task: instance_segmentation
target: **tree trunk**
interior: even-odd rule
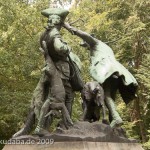
[[[141,109],[140,104],[143,100],[144,102],[144,97],[142,97],[142,94],[140,92],[144,91],[143,90],[143,88],[141,84],[139,82],[139,89],[140,93],[139,91],[138,95],[134,102],[134,115],[132,119],[132,120],[136,122],[138,127],[139,127],[139,134],[143,143],[146,142],[146,131],[145,129],[143,120],[141,116]],[[142,61],[142,57],[144,53],[144,51],[142,45],[142,40],[140,34],[136,34],[136,38],[135,38],[136,40],[133,47],[134,48],[135,56],[135,69],[139,69],[140,66]]]
[[[144,125],[143,121],[141,117],[140,104],[141,99],[139,95],[134,102],[135,110],[135,114],[134,118],[135,116],[134,121],[136,121],[137,126],[139,126],[139,134],[141,137],[141,139],[143,143],[146,142],[146,137]]]

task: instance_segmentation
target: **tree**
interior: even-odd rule
[[[128,0],[124,1],[116,0],[109,1],[105,0],[82,0],[77,0],[70,12],[68,19],[69,22],[73,22],[79,18],[81,19],[72,25],[87,32],[92,33],[99,39],[105,42],[113,49],[116,56],[119,61],[130,70],[131,73],[136,77],[139,84],[139,87],[137,95],[138,99],[133,101],[130,105],[126,107],[119,96],[118,97],[117,105],[121,115],[125,121],[125,127],[129,137],[140,139],[143,142],[147,141],[144,148],[149,150],[150,146],[148,138],[150,137],[150,124],[149,126],[150,118],[150,83],[149,68],[150,64],[149,61],[150,57],[149,42],[150,27],[149,18],[149,2],[145,0]],[[1,70],[0,75],[0,106],[0,139],[8,139],[20,128],[27,115],[33,91],[39,79],[41,73],[40,70],[43,64],[43,58],[38,50],[39,46],[38,40],[43,29],[44,24],[47,21],[41,16],[40,11],[48,6],[50,0],[37,0],[32,3],[26,3],[30,1],[17,0],[5,1],[0,0],[0,19],[1,17],[0,26],[0,66]],[[73,39],[71,35],[64,29],[62,33],[66,41],[71,45],[72,49],[80,58],[82,60],[83,66],[82,74],[85,82],[86,81],[92,80],[89,74],[88,67],[90,62],[88,59],[88,52],[79,46],[81,40],[77,37]],[[77,120],[82,112],[81,107],[80,95],[78,92],[77,94],[73,108],[73,120]]]

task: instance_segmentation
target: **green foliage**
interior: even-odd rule
[[[150,130],[148,130],[149,136],[148,135],[149,140],[145,143],[144,142],[143,147],[146,149],[144,150],[149,150],[150,148]]]
[[[150,143],[148,139],[150,136],[150,90],[150,51],[148,47],[150,43],[149,38],[150,31],[149,14],[150,13],[149,2],[145,0],[128,0],[124,1],[116,0],[109,1],[105,0],[94,0],[82,0],[79,5],[71,10],[68,18],[68,22],[73,22],[79,18],[81,20],[72,25],[90,33],[94,33],[97,38],[105,42],[113,49],[118,60],[128,68],[137,79],[139,84],[138,97],[139,101],[134,101],[126,107],[119,96],[117,102],[118,110],[125,121],[124,126],[129,137],[138,139],[145,143],[144,145],[145,149],[149,149]],[[26,1],[11,0],[5,1],[0,0],[0,36],[0,82],[0,139],[8,139],[22,126],[28,112],[33,91],[39,79],[41,73],[41,69],[43,65],[43,58],[38,49],[39,47],[39,38],[45,24],[46,20],[40,13],[42,9],[45,9],[48,5],[48,0],[36,0],[34,3],[30,4]],[[90,76],[88,67],[90,62],[88,58],[89,52],[79,46],[81,39],[72,35],[63,29],[62,34],[64,36],[64,40],[67,41],[72,48],[72,51],[78,55],[82,61],[83,66],[82,73],[85,82],[92,80]],[[77,92],[73,107],[73,120],[75,121],[79,119],[82,113],[80,94]],[[142,131],[140,127],[140,123],[144,128]],[[135,63],[129,66],[130,61]],[[137,111],[139,111],[140,115],[137,115]],[[53,124],[55,125],[57,121]]]
[[[149,97],[150,93],[149,89],[150,89],[149,85],[150,81],[149,72],[149,58],[150,50],[148,49],[149,45],[149,33],[150,33],[148,13],[150,12],[150,10],[148,6],[148,2],[146,0],[128,1],[130,0],[124,1],[115,0],[111,1],[95,1],[93,4],[92,0],[85,1],[85,0],[80,3],[80,5],[77,9],[73,9],[69,20],[75,20],[80,17],[85,22],[79,22],[74,25],[83,30],[90,33],[94,33],[97,38],[105,42],[108,42],[108,44],[113,49],[116,56],[119,61],[130,70],[131,73],[137,78],[139,85],[138,95],[138,100],[133,101],[129,106],[125,107],[119,96],[117,103],[118,109],[122,117],[125,121],[124,126],[126,129],[128,136],[134,138],[141,140],[143,142],[147,141],[149,135],[148,131],[150,127],[149,111],[150,105],[150,99]],[[130,66],[131,61],[133,64]]]
[[[1,33],[0,42],[0,70],[1,68],[0,75],[0,114],[0,140],[9,139],[23,124],[27,115],[33,91],[39,79],[40,75],[40,69],[43,64],[43,58],[38,50],[39,46],[39,37],[43,27],[43,21],[40,12],[41,6],[39,2],[35,5],[28,5],[21,1],[14,0],[8,1],[4,1],[0,0],[0,19],[1,17],[0,26],[0,35]]]

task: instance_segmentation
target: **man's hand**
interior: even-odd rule
[[[73,27],[70,26],[69,23],[64,23],[63,26],[65,28],[73,35],[75,34],[75,29],[74,31]]]

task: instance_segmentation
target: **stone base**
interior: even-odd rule
[[[139,144],[135,143],[118,143],[102,142],[88,142],[83,141],[79,142],[55,142],[54,144],[48,145],[50,144],[42,145],[37,144],[31,145],[6,145],[3,150],[144,150]]]
[[[79,121],[75,123],[74,122],[74,126],[67,130],[57,129],[55,132],[46,134],[46,135],[41,136],[35,135],[26,135],[13,138],[8,141],[7,142],[3,150],[23,150],[21,149],[30,150],[82,150],[113,150],[143,150],[141,146],[139,144],[138,145],[136,140],[127,138],[125,132],[122,128],[118,128],[112,129],[109,125],[103,124],[99,122],[90,123],[85,121],[83,122]]]

